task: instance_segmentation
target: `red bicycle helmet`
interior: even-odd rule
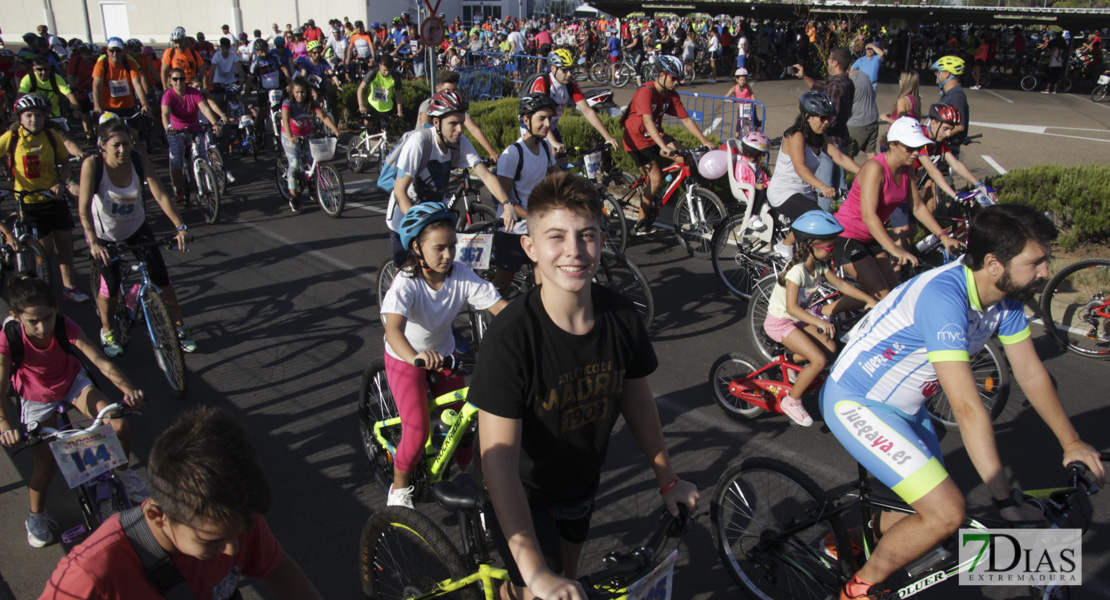
[[[454,90],[444,90],[435,94],[432,98],[428,111],[429,116],[434,117],[442,117],[454,112],[465,112],[468,108],[468,102]]]
[[[950,124],[954,126],[959,126],[962,122],[962,114],[957,108],[951,105],[940,103],[936,103],[931,105],[929,112],[929,118],[938,121]]]

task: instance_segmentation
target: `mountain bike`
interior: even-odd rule
[[[448,597],[469,600],[494,600],[497,596],[497,581],[510,581],[506,569],[493,567],[492,544],[485,530],[482,510],[485,502],[469,477],[437,483],[433,490],[436,501],[448,511],[457,514],[463,534],[463,552],[459,551],[444,531],[421,513],[401,507],[387,507],[372,514],[363,529],[360,541],[360,572],[364,597],[380,600],[425,599]],[[604,558],[601,570],[578,579],[590,599],[601,600],[641,600],[670,598],[677,549],[663,556],[669,541],[679,538],[691,528],[694,518],[680,505],[680,516],[676,519],[665,508],[657,519],[656,529],[648,541],[630,551],[613,551]]]
[[[21,436],[26,444],[15,453],[44,442],[48,442],[57,465],[70,489],[76,490],[77,500],[84,523],[62,532],[61,540],[65,544],[74,544],[85,535],[93,531],[110,516],[133,506],[123,483],[115,474],[115,469],[130,462],[107,419],[121,419],[127,407],[120,403],[111,404],[100,410],[87,427],[80,427],[85,421],[71,422],[68,413],[70,406],[64,402],[57,407],[58,428],[43,427],[37,422],[26,423]]]
[[[574,148],[579,159],[568,164],[566,168],[577,170],[579,174],[594,182],[600,196],[605,238],[605,248],[616,253],[624,253],[628,239],[628,225],[622,207],[603,183],[596,183],[604,180],[605,176],[619,170],[612,158],[612,148],[607,143],[584,149]]]
[[[1110,71],[1107,71],[1098,76],[1096,85],[1092,91],[1091,96],[1092,102],[1101,102],[1105,100],[1108,94],[1108,89],[1110,89]]]
[[[128,244],[121,242],[103,242],[112,256],[112,261],[120,263],[120,277],[116,309],[110,320],[112,327],[117,333],[117,340],[125,349],[131,340],[132,328],[145,322],[156,361],[176,399],[185,394],[187,380],[183,353],[177,333],[160,288],[150,279],[148,266],[140,249],[161,245],[168,249],[175,249],[176,233],[155,241],[136,244]],[[90,267],[90,288],[95,292],[101,288],[101,275],[99,261],[93,260]],[[136,264],[129,264],[119,255],[124,251],[130,251],[136,256]],[[131,281],[131,273],[139,274],[139,282]],[[99,316],[99,304],[93,302]]]
[[[14,196],[17,211],[4,217],[4,222],[12,232],[19,244],[19,251],[8,245],[6,239],[0,240],[2,244],[3,261],[5,273],[28,271],[33,272],[49,286],[52,286],[52,270],[48,256],[42,244],[37,240],[41,237],[36,226],[25,222],[23,214],[24,200],[27,196],[40,195],[51,200],[56,197],[48,191],[37,192],[0,190],[0,201],[9,196]]]
[[[379,171],[387,156],[393,151],[400,136],[398,132],[404,130],[404,125],[398,118],[391,114],[382,114],[367,117],[372,122],[359,126],[361,132],[356,140],[348,144],[346,154],[347,167],[353,172],[360,173],[369,165],[373,163]]]
[[[1110,359],[1110,258],[1091,258],[1074,262],[1063,268],[1048,281],[1041,295],[1040,308],[1046,330],[1070,351],[1079,355],[1104,360]]]
[[[859,514],[860,523],[869,523],[875,513],[889,510],[912,515],[915,510],[895,496],[873,493],[868,472],[859,465],[859,478],[848,486],[854,490],[841,498],[831,499],[812,479],[795,467],[772,458],[755,457],[729,469],[719,478],[711,505],[711,528],[722,561],[735,582],[753,598],[835,598],[857,568],[845,518],[852,513]],[[1025,491],[1026,502],[1040,506],[1048,520],[1043,527],[1088,529],[1092,512],[1088,497],[1098,491],[1083,464],[1075,461],[1067,466],[1065,487]],[[957,533],[886,580],[893,588],[878,595],[884,600],[903,599],[958,575],[972,567],[972,561],[960,562]],[[1009,523],[1000,519],[967,517],[962,528],[980,529],[1011,527]],[[1067,598],[1066,586],[1032,586],[1034,598]],[[873,528],[864,526],[861,562],[867,560],[876,544]],[[826,551],[826,539],[835,544],[837,558],[832,558]],[[1100,458],[1105,462],[1109,456],[1104,452]]]
[[[295,172],[297,198],[306,191],[315,198],[326,215],[333,218],[339,218],[345,206],[345,193],[342,179],[334,167],[325,163],[334,157],[337,141],[334,137],[311,139],[300,137],[300,144],[308,143],[312,160],[309,165]],[[291,196],[286,175],[288,170],[288,159],[283,150],[275,160],[275,178],[280,193],[285,200],[291,200]]]
[[[181,129],[176,130],[171,129],[166,132],[167,136],[180,136],[183,138],[185,190],[195,190],[197,206],[200,210],[207,224],[213,224],[219,219],[221,196],[220,184],[221,178],[216,172],[208,160],[197,153],[196,146],[198,142],[207,148],[206,133],[196,133]]]

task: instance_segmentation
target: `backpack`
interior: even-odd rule
[[[550,74],[545,74],[537,73],[525,79],[520,88],[520,91],[518,97],[522,98],[526,95],[530,93],[532,88],[537,80],[541,78],[545,79],[544,86],[545,90],[543,93],[550,95],[551,83],[551,78]]]
[[[13,318],[3,323],[3,333],[8,342],[11,366],[11,376],[13,377],[21,365],[24,357],[25,350],[23,342],[23,334],[21,322]],[[76,352],[66,335],[64,319],[59,314],[54,329],[54,335],[59,347],[66,353],[76,357],[80,362],[82,368],[96,388],[100,387],[92,372],[85,363],[85,359]]]
[[[15,127],[9,130],[11,134],[8,147],[6,153],[9,157],[9,162],[13,179],[16,177],[16,167],[15,152],[18,141],[18,128],[22,126],[17,124]],[[58,160],[57,149],[57,141],[49,127],[44,126],[43,131],[52,150],[54,158],[55,165],[61,165],[61,161]]]
[[[204,65],[203,59],[200,56],[195,50],[190,49],[189,51],[193,56],[197,64],[197,70],[201,69]],[[170,50],[170,54],[168,59],[170,67],[173,68],[173,59],[176,53],[176,48],[171,46]]]
[[[93,190],[95,194],[100,188],[104,174],[104,160],[102,154],[98,153],[93,155],[94,163],[94,185]],[[142,160],[142,155],[136,150],[132,149],[130,152],[132,164],[138,177],[140,184],[140,188],[145,185],[146,180],[145,175],[145,171]]]
[[[49,77],[50,77],[50,83],[53,94],[61,96],[59,85],[57,79],[58,75],[51,70]],[[31,88],[29,93],[34,94],[39,89],[38,84],[38,78],[32,73],[28,75],[30,79]]]
[[[398,157],[401,150],[412,137],[417,135],[421,136],[422,150],[421,154],[422,160],[426,166],[430,155],[431,147],[435,142],[433,138],[437,131],[433,128],[424,128],[417,130],[412,130],[405,133],[394,148],[385,159],[384,164],[380,166],[380,174],[376,184],[380,190],[392,193],[395,186],[397,177],[405,175],[397,166]],[[450,162],[454,164],[456,149],[451,149],[451,157]],[[422,169],[418,169],[417,173],[413,174],[415,178]]]
[[[518,161],[513,179],[513,193],[517,196],[517,200],[523,204],[523,199],[519,198],[515,191],[516,183],[520,179],[523,167],[524,157],[525,159],[523,143],[519,140],[511,145],[516,148],[519,154]],[[543,149],[546,156],[548,166],[552,161],[552,156],[548,140],[542,139],[540,145]]]

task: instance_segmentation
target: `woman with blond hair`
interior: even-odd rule
[[[919,94],[919,74],[915,71],[908,70],[902,72],[899,79],[899,91],[898,98],[891,113],[880,117],[883,122],[892,123],[900,117],[906,115],[916,118],[920,117],[919,109],[921,101]]]

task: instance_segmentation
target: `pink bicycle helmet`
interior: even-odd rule
[[[742,148],[746,149],[752,152],[763,154],[768,153],[770,149],[770,141],[763,133],[756,131],[752,131],[743,138],[741,144]]]

